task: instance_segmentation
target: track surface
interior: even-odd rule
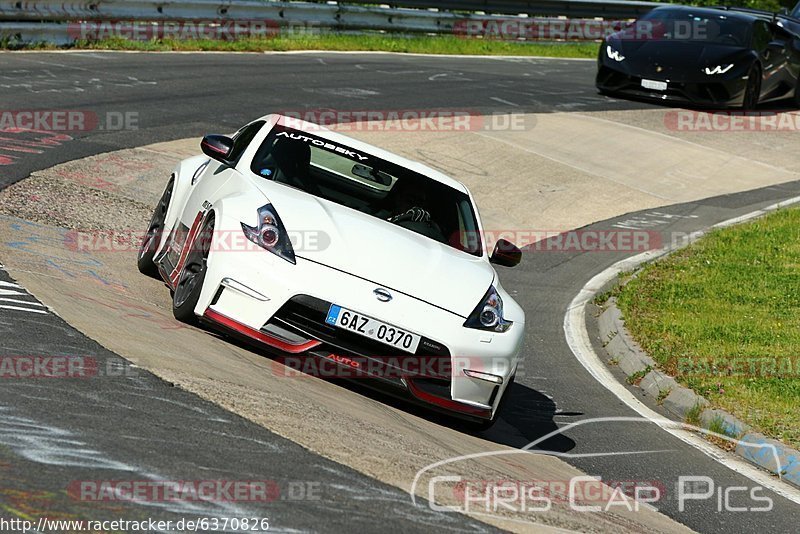
[[[111,150],[200,135],[210,130],[232,131],[261,113],[271,110],[300,111],[311,109],[365,110],[370,109],[451,109],[485,112],[626,109],[634,105],[599,97],[588,83],[595,67],[591,61],[509,60],[486,60],[379,55],[303,54],[274,55],[254,54],[138,54],[88,53],[0,53],[3,69],[0,80],[3,109],[45,109],[90,110],[104,120],[107,113],[137,112],[139,131],[92,131],[71,135],[82,142],[66,142],[32,158],[0,149],[0,155],[20,155],[16,165],[1,168],[0,186],[24,178],[34,171],[69,160]],[[585,81],[576,88],[576,78]]]
[[[0,186],[22,179],[35,170],[95,153],[237,127],[253,116],[252,109],[293,110],[327,107],[341,109],[469,109],[485,113],[517,111],[537,112],[639,108],[647,106],[597,97],[591,84],[594,67],[592,62],[431,58],[377,55],[158,55],[81,53],[77,54],[4,54],[0,86],[5,108],[90,109],[98,113],[136,111],[139,115],[139,131],[89,131],[35,155],[14,152],[14,165],[2,167]],[[522,267],[500,273],[506,287],[520,291],[519,299],[528,315],[526,374],[514,390],[501,422],[484,438],[515,447],[523,446],[559,425],[589,418],[634,415],[584,371],[568,349],[562,331],[563,313],[572,298],[592,275],[625,256],[621,254],[551,253],[527,254]],[[674,497],[675,480],[681,475],[707,475],[722,487],[754,485],[650,424],[605,422],[578,427],[543,444],[544,449],[574,455],[657,449],[664,452],[641,456],[572,456],[564,459],[588,473],[609,480],[652,480],[666,485],[669,498],[657,506],[669,516],[700,532],[754,532],[766,526],[776,532],[794,532],[800,516],[797,506],[773,494],[774,508],[770,513],[718,512],[716,500],[693,504],[684,512],[679,512]],[[660,209],[659,213],[680,216],[671,218],[640,214],[659,231],[693,231],[799,193],[797,183]],[[14,331],[23,333],[17,342],[4,335],[4,346],[20,353],[43,349],[62,339],[68,329],[42,327],[40,319],[21,330],[15,323]],[[62,417],[41,406],[42,395],[14,396],[3,401],[33,420]],[[298,523],[297,529],[348,526],[323,519],[333,513],[302,504],[291,509],[307,512],[309,523]],[[95,432],[96,419],[77,413],[61,418],[61,427]],[[203,436],[185,458],[202,458],[203,451],[231,449],[231,442],[222,437],[217,445]],[[138,414],[158,413],[167,418],[186,417],[177,397],[164,407],[143,407]],[[277,437],[258,438],[259,428],[235,420],[242,438],[278,443]],[[118,461],[130,461],[117,439],[108,437],[101,450],[116,452]],[[389,490],[349,472],[353,484],[365,484],[376,495]],[[244,464],[233,457],[226,472],[217,454],[212,462],[230,476]],[[107,395],[151,378],[107,384]],[[211,406],[204,406],[211,418],[236,419]],[[461,518],[449,518],[463,528],[482,527]],[[613,221],[595,224],[595,228],[608,229]],[[36,331],[37,345],[27,345]],[[282,451],[297,446],[284,442]],[[142,451],[129,450],[132,458]],[[344,498],[349,510],[353,500]],[[77,336],[75,343],[88,343]]]

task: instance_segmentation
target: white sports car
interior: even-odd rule
[[[201,321],[255,343],[276,355],[287,367],[326,377],[368,378],[367,383],[486,428],[494,422],[502,396],[514,379],[523,338],[524,311],[502,288],[492,264],[515,266],[522,258],[520,249],[500,239],[489,256],[473,197],[464,185],[432,169],[316,125],[277,115],[267,115],[243,127],[232,138],[210,134],[200,142],[204,155],[183,160],[175,169],[154,214],[137,259],[140,272],[162,278],[173,292],[173,309],[176,319],[190,322]]]

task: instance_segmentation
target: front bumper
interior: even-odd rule
[[[612,67],[605,63],[600,63],[596,78],[596,87],[600,90],[608,93],[624,95],[651,100],[691,105],[701,107],[722,108],[738,106],[742,104],[746,87],[746,79],[736,77],[706,81],[678,81],[652,75],[643,76]],[[642,87],[642,78],[660,81],[666,81],[668,85],[666,91],[653,90]]]
[[[515,323],[505,334],[491,333],[462,327],[465,318],[398,292],[390,302],[379,302],[373,294],[376,284],[299,257],[295,266],[267,252],[227,253],[227,258],[212,252],[202,294],[195,312],[206,320],[277,355],[288,377],[300,372],[327,378],[367,379],[364,384],[405,398],[442,412],[472,420],[487,420],[494,417],[500,400],[516,368],[522,341],[523,322]],[[422,336],[422,340],[414,355],[325,323],[326,313],[333,302]],[[464,369],[497,376],[497,381],[467,376]]]

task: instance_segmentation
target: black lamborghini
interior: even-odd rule
[[[599,50],[596,86],[601,93],[636,97],[713,108],[741,107],[746,110],[754,109],[759,103],[791,98],[795,106],[800,107],[800,36],[796,33],[799,21],[787,15],[775,15],[757,11],[671,6],[656,8],[624,29],[607,37]]]

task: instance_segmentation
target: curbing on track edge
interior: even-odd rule
[[[699,413],[699,426],[712,432],[714,428],[737,441],[735,454],[800,488],[800,452],[779,441],[752,430],[750,426],[725,411],[712,408],[707,399],[690,389],[678,384],[674,378],[657,369],[655,361],[643,350],[626,329],[622,315],[616,304],[616,299],[612,297],[604,304],[602,313],[596,317],[601,341],[607,356],[606,363],[618,366],[633,385],[646,395],[658,400],[667,412],[684,422],[692,412]],[[716,229],[743,223],[764,216],[769,213],[800,202],[800,197],[795,197],[749,214],[714,225],[710,229]],[[643,257],[625,266],[629,271],[639,269],[642,265],[658,260],[684,247],[708,232],[704,230],[693,233],[674,247],[665,248],[654,257]],[[619,285],[620,281],[614,280],[604,291]]]

